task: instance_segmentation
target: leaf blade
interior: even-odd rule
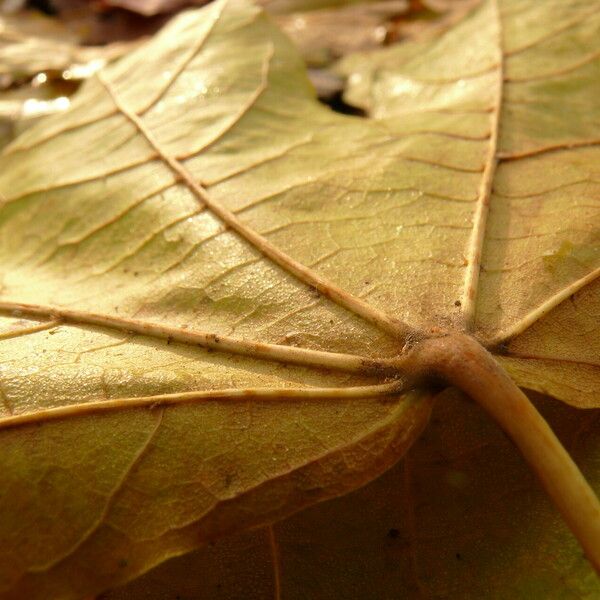
[[[403,341],[390,336],[402,321],[416,328],[462,328],[461,297],[470,238],[469,281],[476,279],[480,244],[484,248],[477,317],[481,337],[500,335],[573,282],[588,276],[597,258],[561,246],[573,222],[590,229],[584,202],[558,221],[562,227],[546,246],[536,245],[534,275],[564,269],[564,277],[547,276],[538,294],[500,274],[508,244],[491,251],[490,235],[518,210],[508,203],[497,211],[498,198],[527,194],[530,180],[553,165],[546,138],[517,140],[528,156],[507,156],[494,175],[489,107],[498,75],[491,2],[442,38],[400,49],[401,60],[381,80],[382,106],[378,121],[365,121],[335,115],[316,104],[297,55],[255,9],[241,2],[218,3],[180,18],[149,45],[105,71],[119,105],[98,79],[88,83],[65,117],[47,119],[15,140],[3,153],[0,186],[4,196],[1,213],[4,306],[37,305],[103,316],[104,323],[140,321],[146,328],[220,336],[248,345],[300,346],[295,354],[323,358],[336,354],[382,363],[399,355]],[[101,504],[91,482],[104,477],[97,464],[78,468],[88,487],[79,497],[72,484],[52,474],[69,471],[57,443],[65,424],[49,422],[35,437],[42,470],[31,477],[24,448],[32,430],[8,433],[23,443],[10,483],[31,505],[30,527],[41,517],[57,528],[32,481],[46,481],[61,505],[88,519],[62,547],[29,548],[20,561],[6,560],[9,583],[18,594],[78,594],[100,591],[200,542],[238,527],[254,526],[362,484],[398,459],[428,420],[429,401],[412,401],[410,395],[396,399],[344,398],[314,406],[300,402],[281,405],[219,403],[167,409],[158,433],[152,411],[85,418],[65,436],[85,455],[98,456],[106,444],[100,437],[118,422],[125,449],[112,450],[114,505]],[[24,413],[109,398],[144,398],[176,391],[240,389],[350,389],[376,383],[376,373],[360,368],[345,374],[264,362],[258,351],[228,355],[96,327],[82,321],[2,341],[4,412]],[[552,172],[542,201],[552,201],[552,189],[592,181],[594,148],[559,149],[561,168]],[[241,479],[232,501],[212,510],[204,479],[213,477],[220,494],[231,475]],[[529,370],[522,362],[513,371],[516,381],[541,390],[553,376],[549,369]],[[354,301],[347,310],[323,296],[326,279]],[[273,440],[276,433],[296,447],[293,465],[284,465]],[[466,35],[474,40],[474,54],[452,62]],[[8,505],[6,525],[17,544],[18,514]],[[218,428],[231,423],[246,436],[244,445]],[[550,389],[567,401],[582,403],[578,390]],[[202,184],[218,214],[197,206]],[[294,278],[287,272],[292,263],[321,279]],[[266,239],[270,254],[286,257],[277,265],[255,249]],[[482,218],[493,182],[492,218]],[[506,115],[499,117],[502,152],[511,139],[502,136]],[[179,65],[161,81],[151,75],[170,66]],[[582,390],[589,375],[569,371]],[[50,155],[65,169],[47,170],[45,160]],[[222,454],[226,453],[211,471],[205,458]],[[518,354],[519,335],[508,345]],[[530,218],[509,227],[530,227]],[[143,498],[144,511],[131,509]],[[130,482],[126,464],[138,478]],[[573,195],[559,197],[562,207]]]

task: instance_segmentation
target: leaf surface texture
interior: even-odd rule
[[[233,0],[182,14],[143,47],[110,66],[84,85],[67,113],[45,118],[4,149],[0,165],[1,338],[2,464],[0,582],[6,598],[78,597],[96,593],[141,573],[162,560],[233,531],[262,524],[362,485],[398,460],[428,422],[429,391],[406,392],[388,381],[385,366],[398,355],[414,329],[453,328],[471,331],[494,349],[518,384],[546,392],[579,407],[597,406],[598,366],[598,130],[594,131],[598,61],[585,50],[598,18],[598,3],[569,3],[569,28],[533,2],[487,2],[442,37],[350,59],[341,67],[350,73],[349,97],[369,108],[371,120],[335,115],[317,102],[295,49],[256,7]]]

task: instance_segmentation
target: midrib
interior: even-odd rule
[[[494,102],[490,116],[490,134],[488,150],[478,192],[471,236],[468,243],[467,254],[467,265],[463,293],[461,301],[463,326],[466,331],[471,331],[475,328],[476,312],[481,264],[491,193],[498,160],[497,156],[504,73],[504,56],[502,46],[502,28],[497,0],[491,0],[497,26],[496,30],[497,38],[496,42],[498,51],[497,76],[497,87]]]

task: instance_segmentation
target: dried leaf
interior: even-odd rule
[[[599,307],[600,233],[598,226],[598,144],[600,140],[600,124],[589,116],[598,113],[598,54],[593,48],[600,26],[599,3],[574,6],[561,4],[556,11],[524,3],[520,10],[507,1],[502,6],[503,80],[500,103],[497,149],[498,163],[490,195],[477,305],[477,327],[485,337],[504,346],[499,359],[519,384],[562,399],[579,407],[598,406],[600,339],[596,332]],[[428,157],[452,164],[457,153],[461,167],[465,167],[463,152],[471,147],[473,165],[480,164],[486,144],[477,152],[474,145],[461,140],[466,130],[458,127],[451,133],[448,123],[469,122],[471,136],[487,139],[489,115],[499,99],[493,84],[499,68],[489,38],[496,26],[489,4],[438,40],[417,42],[346,58],[337,67],[349,80],[345,100],[364,109],[377,119],[403,119],[402,132],[440,129],[459,136],[449,157],[447,144],[427,148]],[[462,42],[465,51],[457,58],[450,50]],[[410,149],[416,156],[424,150]]]
[[[388,21],[392,17],[407,11],[407,3],[402,1],[356,4],[330,9],[313,10],[309,12],[296,12],[289,14],[277,15],[275,19],[277,23],[299,48],[307,64],[314,66],[323,66],[351,52],[376,48],[382,45],[386,38]]]
[[[349,118],[331,112],[316,101],[300,58],[280,32],[253,6],[233,0],[181,15],[148,44],[86,82],[67,113],[46,118],[7,146],[0,165],[2,294],[3,323],[0,520],[0,580],[5,598],[79,598],[123,583],[165,559],[232,532],[267,523],[364,484],[394,463],[418,435],[428,420],[431,388],[407,392],[395,365],[413,330],[469,329],[507,365],[516,382],[582,407],[596,406],[600,370],[597,365],[598,255],[593,252],[598,210],[598,132],[593,120],[597,58],[589,54],[590,28],[598,27],[597,5],[569,3],[569,27],[534,2],[502,1],[502,14],[491,1],[441,38],[399,48],[372,59],[373,69],[357,66],[353,94],[373,110],[376,119]]]
[[[0,16],[0,75],[3,87],[44,72],[67,73],[66,79],[86,79],[109,62],[130,51],[134,46],[130,43],[116,43],[98,47],[89,47],[79,46],[76,38],[68,29],[55,20],[34,15],[21,14],[13,17]]]
[[[75,37],[55,20],[30,13],[22,13],[17,16],[0,16],[0,148],[9,142],[20,131],[29,126],[39,117],[64,111],[70,106],[69,98],[77,89],[80,81],[91,76],[103,66],[133,49],[134,44],[117,43],[102,47],[84,47],[79,45]]]
[[[275,568],[278,572],[281,597],[291,600],[326,600],[339,597],[349,600],[392,598],[427,598],[561,600],[594,598],[600,594],[600,583],[566,528],[507,439],[478,407],[448,393],[437,401],[430,425],[402,463],[357,492],[309,509],[273,527],[277,550],[274,557],[267,529],[221,540],[217,544],[169,561],[126,586],[102,596],[100,600],[158,600],[178,596],[192,600],[260,599],[275,597]],[[597,455],[600,444],[599,411],[581,412],[540,397],[538,405],[596,488],[600,489]]]
[[[104,0],[105,5],[123,8],[140,14],[146,16],[152,16],[179,10],[190,4],[196,4],[200,5],[206,3],[202,0]]]
[[[371,0],[275,0],[258,0],[256,4],[265,8],[271,14],[275,15],[297,13],[306,13],[310,11],[328,9],[342,8],[364,4],[368,4]],[[372,0],[374,3],[381,4],[381,0]]]

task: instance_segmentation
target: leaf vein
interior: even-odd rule
[[[200,201],[251,245],[286,271],[307,285],[315,287],[321,293],[343,307],[393,335],[403,338],[414,329],[407,324],[392,318],[360,299],[343,290],[292,258],[242,222],[230,211],[212,199],[204,188],[197,182],[192,174],[176,159],[166,154],[157,141],[138,116],[130,111],[123,105],[108,81],[98,71],[97,76],[123,115],[138,127],[140,132],[163,160],[185,183]]]

